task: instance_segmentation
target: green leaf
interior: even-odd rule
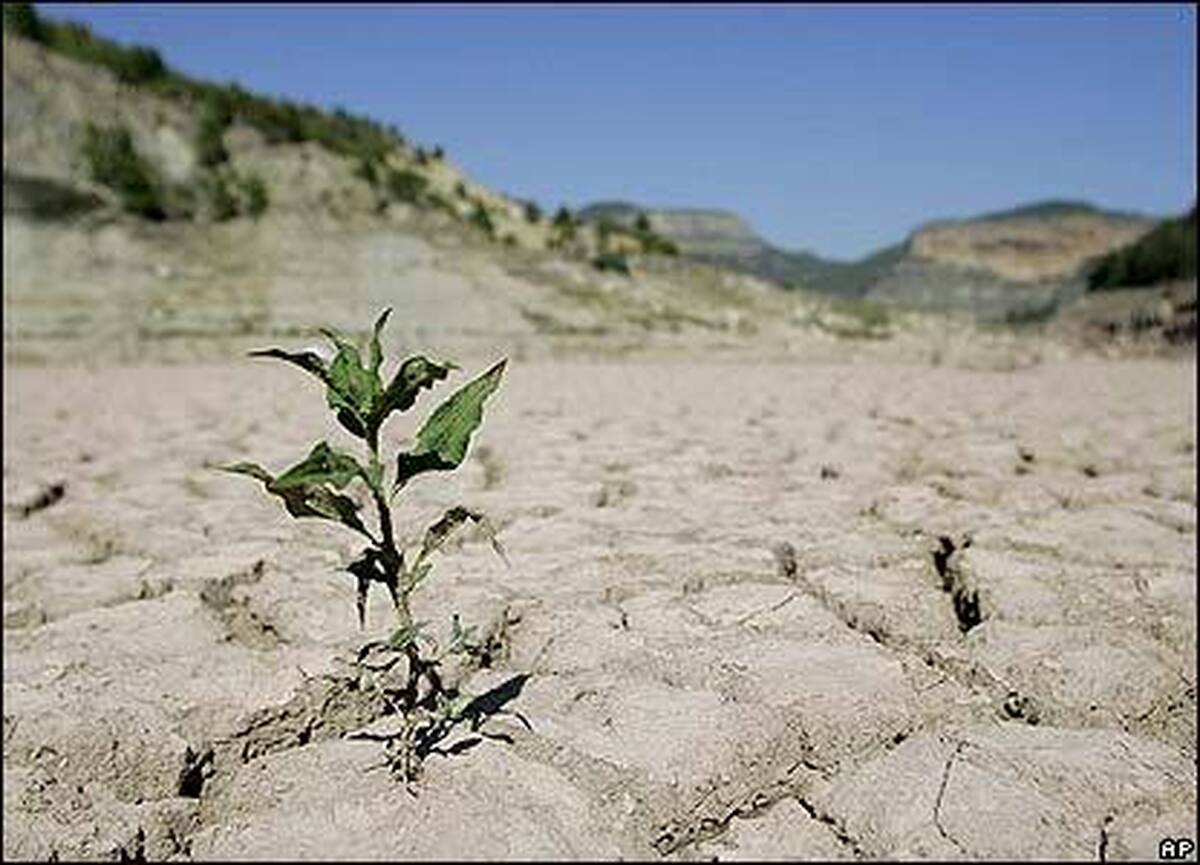
[[[336,411],[339,422],[356,437],[365,438],[368,430],[367,419],[371,417],[382,392],[382,387],[377,372],[364,368],[358,348],[331,331],[323,330],[324,334],[335,344],[338,350],[327,371],[327,401],[329,406]]]
[[[461,388],[438,407],[426,421],[416,436],[416,445],[412,451],[399,454],[396,487],[401,487],[414,476],[425,471],[455,469],[465,457],[471,436],[481,422],[483,404],[499,385],[507,361],[503,359],[487,371]]]
[[[314,352],[308,351],[294,353],[276,348],[251,352],[251,356],[272,357],[290,362],[315,375],[326,385],[327,404],[336,411],[338,420],[344,428],[361,439],[366,436],[366,428],[359,406],[359,394],[363,388],[358,376],[351,367],[358,357],[357,349],[328,332],[324,332],[338,344],[349,348],[347,353],[340,348],[331,366],[326,367],[324,360]],[[352,351],[352,357],[345,356]],[[378,384],[376,375],[376,390]]]
[[[450,371],[457,368],[453,363],[438,363],[423,356],[414,356],[405,360],[398,369],[384,391],[369,422],[369,426],[376,431],[393,411],[405,411],[411,408],[422,389],[432,388],[437,381],[445,379]]]
[[[336,489],[344,489],[356,476],[367,480],[367,470],[362,467],[352,455],[334,449],[324,442],[319,442],[303,461],[290,468],[271,483],[272,491],[330,483]]]
[[[289,514],[296,518],[309,517],[321,518],[341,523],[376,542],[358,517],[359,504],[351,498],[334,492],[323,484],[330,483],[336,489],[344,488],[355,476],[361,476],[363,470],[351,456],[333,450],[323,442],[315,446],[306,459],[275,479],[261,466],[251,463],[241,463],[219,467],[225,471],[248,475],[264,483],[267,491],[281,498]]]
[[[380,334],[392,311],[390,307],[384,309],[376,321],[374,326],[369,348],[370,373],[377,376],[383,359],[380,338]]]
[[[327,369],[324,360],[314,352],[306,351],[293,353],[277,348],[249,352],[250,356],[261,357],[270,357],[280,359],[294,364],[318,377],[323,382],[327,382]]]
[[[473,634],[476,629],[474,625],[463,629],[458,613],[452,614],[452,624],[451,639],[445,651],[446,654],[462,653],[467,651]]]
[[[429,624],[423,620],[396,629],[388,640],[388,647],[398,651],[403,651],[420,637],[426,636],[420,633]]]
[[[265,483],[271,483],[272,477],[267,471],[257,464],[246,462],[222,466],[217,466],[218,470],[234,473],[245,474],[253,477]]]
[[[431,569],[432,565],[428,563],[422,563],[414,566],[407,574],[404,588],[406,592],[410,592],[421,582],[426,578]]]

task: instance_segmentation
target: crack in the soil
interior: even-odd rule
[[[795,730],[774,741],[774,749],[768,748],[751,758],[747,771],[732,780],[710,779],[702,790],[702,795],[681,812],[679,799],[667,806],[668,812],[652,821],[651,846],[662,856],[720,837],[727,832],[734,818],[753,818],[785,798],[799,795],[804,782],[804,777],[796,774],[803,768],[825,780],[829,773],[808,759],[807,753],[795,754],[784,750],[785,742],[796,742]],[[801,733],[800,742],[806,742],[806,737]]]
[[[969,858],[968,852],[961,843],[947,832],[941,821],[941,809],[951,770],[966,743],[960,741],[956,743],[954,751],[948,756],[944,768],[939,789],[933,810],[933,821],[940,835],[952,844],[965,857]]]
[[[788,596],[777,602],[764,608],[751,612],[739,618],[736,622],[736,626],[743,626],[758,616],[772,613],[782,608],[799,596],[799,592],[792,592]]]
[[[814,804],[804,797],[798,795],[794,797],[800,806],[812,819],[821,823],[827,827],[836,840],[851,851],[855,858],[861,860],[871,858],[861,846],[832,815],[817,810]]]
[[[1101,825],[1097,853],[1097,858],[1100,863],[1106,863],[1107,859],[1107,853],[1109,842],[1108,828],[1113,821],[1115,815],[1111,814],[1106,815]]]
[[[946,655],[936,642],[915,640],[902,634],[895,634],[881,624],[874,622],[864,622],[850,605],[833,596],[826,588],[807,579],[798,565],[795,550],[789,542],[777,544],[774,550],[781,575],[797,586],[800,591],[812,598],[851,630],[864,635],[883,648],[906,657],[913,657],[972,693],[981,696],[994,706],[1001,707],[1014,689],[978,662]]]

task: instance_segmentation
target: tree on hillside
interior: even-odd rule
[[[1151,285],[1160,282],[1195,278],[1197,270],[1197,210],[1194,204],[1190,212],[1178,218],[1163,221],[1135,243],[1117,249],[1101,258],[1093,267],[1088,276],[1089,290],[1101,290]]]
[[[4,15],[3,26],[6,31],[18,36],[38,42],[44,42],[46,37],[45,26],[31,3],[5,3],[3,9]]]

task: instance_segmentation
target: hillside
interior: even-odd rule
[[[769,243],[760,236],[737,214],[725,210],[645,208],[626,202],[598,202],[580,210],[580,218],[592,222],[609,221],[626,226],[632,225],[638,216],[644,214],[652,228],[677,245],[681,253],[697,261],[703,261],[766,279],[786,288],[801,288],[847,298],[861,297],[876,277],[899,252],[899,247],[891,247],[857,262],[842,262],[825,259],[811,252],[784,250]]]
[[[384,304],[404,303],[393,332],[410,344],[485,347],[604,344],[612,350],[688,342],[796,346],[832,336],[878,339],[942,327],[907,315],[905,309],[964,312],[986,321],[1043,316],[1076,289],[1070,280],[1022,282],[1033,260],[1061,271],[1140,232],[1145,222],[1072,205],[1046,205],[971,221],[932,224],[904,241],[850,264],[773,247],[733,213],[714,210],[646,210],[620,201],[546,214],[536,203],[498,194],[469,176],[438,146],[417,146],[398,129],[350,114],[261,97],[237,87],[192,80],[173,71],[152,49],[120,46],[76,25],[40,22],[36,39],[15,35],[6,10],[4,42],[4,328],[6,357],[34,362],[68,358],[188,357],[228,351],[268,334],[302,340],[317,323],[357,328]]]
[[[1108,290],[1130,287],[1146,286],[1174,280],[1195,280],[1197,269],[1197,210],[1195,204],[1190,211],[1176,218],[1164,220],[1134,242],[1112,251],[1097,261],[1088,274],[1089,289]]]
[[[1044,313],[1082,293],[1081,281],[1088,266],[1100,256],[1141,237],[1152,223],[1139,215],[1105,211],[1083,202],[1045,201],[965,219],[930,222],[902,241],[853,262],[830,261],[808,251],[785,251],[765,241],[737,215],[728,211],[643,208],[627,202],[601,202],[580,210],[582,219],[629,225],[640,215],[691,258],[754,275],[787,288],[800,288],[845,298],[862,298],[900,308],[966,312],[984,320],[1013,320]]]
[[[469,177],[439,148],[422,148],[365,120],[262,99],[248,92],[187,80],[165,68],[153,81],[125,81],[120,61],[130,51],[75,29],[71,52],[4,33],[4,339],[7,358],[32,362],[201,356],[230,350],[270,335],[303,340],[317,324],[357,329],[387,303],[403,307],[392,333],[411,345],[491,351],[546,345],[650,346],[695,338],[710,342],[785,339],[784,334],[819,330],[821,299],[784,295],[761,281],[671,257],[672,247],[652,232],[585,225],[567,211],[546,215],[535,204],[502,196]]]

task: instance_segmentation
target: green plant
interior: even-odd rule
[[[93,180],[116,191],[126,211],[157,222],[166,218],[159,187],[151,167],[135,150],[129,129],[122,125],[99,127],[89,123],[85,126],[82,153]]]
[[[631,271],[626,256],[620,253],[604,252],[592,259],[592,266],[599,271],[611,271],[619,273],[625,276],[631,276]]]
[[[379,336],[392,310],[387,309],[375,320],[365,363],[358,346],[332,331],[322,330],[337,350],[329,363],[312,351],[290,352],[277,348],[251,352],[251,356],[276,358],[293,364],[317,377],[326,387],[326,402],[343,428],[367,447],[364,461],[321,440],[303,460],[275,477],[258,464],[243,462],[219,467],[225,471],[247,475],[261,481],[269,493],[280,498],[291,517],[326,519],[351,529],[369,542],[360,555],[344,569],[356,579],[359,628],[365,626],[368,591],[373,583],[382,583],[389,592],[397,621],[389,639],[369,642],[358,652],[358,663],[371,673],[387,707],[401,718],[401,731],[387,738],[391,765],[409,784],[417,778],[422,756],[459,721],[479,711],[479,701],[444,683],[438,666],[447,656],[477,654],[479,647],[453,614],[450,641],[443,647],[423,631],[428,622],[414,620],[410,598],[430,573],[432,556],[460,526],[471,522],[484,529],[498,555],[505,557],[487,519],[481,513],[459,505],[448,510],[425,531],[419,548],[403,550],[394,533],[391,503],[411,480],[424,473],[457,469],[465,460],[472,435],[481,423],[484,403],[499,386],[507,362],[504,358],[451,395],[431,413],[416,434],[412,447],[397,454],[391,479],[380,456],[380,430],[391,414],[411,409],[422,391],[445,379],[458,366],[418,355],[404,359],[385,386],[380,374],[384,359]],[[374,503],[378,527],[372,531],[359,515],[360,503],[345,493],[352,485],[365,491]],[[433,647],[429,653],[422,652],[421,641]]]
[[[483,231],[490,237],[495,237],[496,230],[488,209],[477,201],[469,219],[471,223],[479,228]]]
[[[422,175],[409,169],[391,169],[388,174],[388,189],[392,196],[399,200],[418,205],[429,181]]]
[[[213,220],[217,222],[227,221],[237,216],[238,212],[238,202],[230,190],[227,180],[221,174],[214,174],[206,183],[206,189],[210,211]]]
[[[557,210],[553,219],[552,223],[556,228],[563,229],[573,229],[577,222],[568,208],[564,205]]]
[[[1096,261],[1088,273],[1088,290],[1105,290],[1150,285],[1160,282],[1195,278],[1197,270],[1197,211],[1195,205],[1189,212],[1180,217],[1163,221],[1136,242],[1115,250]]]
[[[357,165],[354,171],[355,176],[363,180],[374,188],[379,182],[379,176],[375,161],[367,157],[360,157]]]
[[[245,199],[247,212],[252,218],[256,219],[264,213],[269,205],[269,196],[266,184],[261,177],[255,174],[250,174],[240,179],[241,189]]]
[[[542,213],[541,209],[535,201],[526,201],[523,205],[524,216],[527,222],[534,224],[540,222],[542,218]]]
[[[229,154],[224,144],[224,131],[232,121],[232,114],[227,100],[213,94],[206,100],[197,131],[196,146],[197,161],[204,167],[214,167],[229,160]]]
[[[19,36],[39,42],[44,42],[46,38],[46,31],[43,23],[31,3],[5,3],[3,9],[4,16],[3,25],[5,30]]]

